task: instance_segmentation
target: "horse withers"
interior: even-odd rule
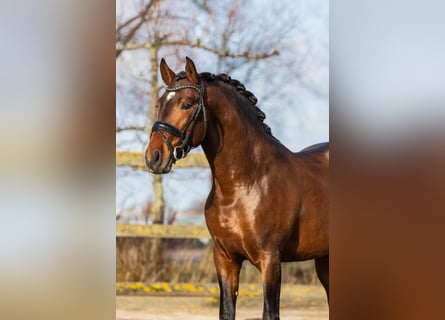
[[[238,81],[225,74],[198,73],[192,60],[187,57],[185,72],[174,73],[162,58],[160,65],[161,77],[167,88],[157,102],[158,119],[153,125],[150,141],[145,153],[146,162],[150,172],[157,174],[169,172],[176,161],[186,156],[191,149],[201,145],[212,170],[212,187],[205,206],[205,219],[214,244],[214,260],[220,287],[220,319],[235,319],[235,308],[238,291],[239,275],[243,261],[248,260],[261,271],[264,297],[263,319],[279,319],[279,311],[281,276],[281,262],[300,261],[314,259],[317,274],[329,297],[329,253],[328,214],[329,148],[328,143],[316,144],[297,153],[291,152],[272,135],[269,127],[263,123],[265,115],[256,105],[257,99]]]

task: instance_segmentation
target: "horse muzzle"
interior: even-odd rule
[[[172,165],[172,161],[168,160],[165,164],[164,158],[160,150],[156,149],[150,153],[148,152],[145,153],[145,159],[146,165],[150,172],[156,174],[163,174],[168,173],[171,171]]]

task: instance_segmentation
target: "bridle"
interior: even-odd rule
[[[200,143],[204,140],[207,130],[207,120],[206,109],[204,103],[205,86],[203,81],[201,81],[201,88],[193,85],[185,85],[174,87],[167,87],[166,92],[174,92],[186,89],[191,89],[195,90],[199,93],[199,97],[197,105],[191,117],[187,122],[182,130],[179,129],[172,125],[162,121],[157,121],[152,125],[151,136],[154,132],[158,133],[166,144],[169,150],[169,163],[174,163],[178,160],[186,157],[192,148],[188,143],[190,139],[200,113],[203,112],[204,124],[204,131]],[[180,146],[173,147],[170,141],[164,133],[164,131],[179,138],[182,141]]]

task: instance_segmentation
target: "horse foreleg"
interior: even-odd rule
[[[267,256],[262,260],[260,269],[262,277],[263,285],[264,302],[263,311],[263,320],[279,320],[279,307],[280,299],[281,277],[281,267],[280,260],[278,256],[272,254]]]
[[[219,314],[220,320],[234,320],[235,316],[236,298],[237,298],[239,281],[239,274],[242,262],[234,258],[229,257],[223,252],[215,247],[214,248],[214,259],[220,290],[220,310]]]
[[[317,275],[326,292],[328,301],[329,303],[329,255],[319,258],[315,259],[315,266]]]

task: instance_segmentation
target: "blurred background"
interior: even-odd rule
[[[176,71],[182,70],[185,55],[192,57],[200,71],[227,72],[242,81],[259,99],[259,105],[267,114],[266,122],[281,141],[293,150],[327,138],[328,42],[329,38],[329,101],[331,156],[331,231],[331,297],[329,315],[330,319],[444,319],[443,299],[444,231],[444,122],[445,26],[443,22],[444,2],[440,0],[407,1],[389,0],[330,0],[328,11],[326,1],[254,2],[239,3],[241,18],[230,15],[232,2],[218,3],[202,1],[174,2],[174,11],[167,0],[150,8],[151,15],[137,29],[139,15],[148,3],[140,1],[112,2],[107,1],[23,0],[19,1],[0,1],[0,25],[2,32],[2,49],[0,53],[0,284],[0,319],[113,319],[116,308],[116,267],[121,265],[116,254],[116,221],[134,226],[153,226],[153,215],[141,215],[153,200],[152,177],[142,170],[134,169],[138,163],[116,167],[119,152],[141,152],[148,136],[152,87],[161,84],[160,78],[151,83],[152,67],[156,68],[162,55]],[[162,224],[202,226],[202,214],[197,213],[208,190],[209,172],[202,168],[176,169],[162,181],[165,205]],[[178,242],[193,242],[192,248],[183,248],[185,253],[196,250],[192,255],[201,259],[208,248],[204,235],[202,240],[174,240]],[[156,64],[150,64],[150,47],[165,37],[177,45],[161,46]],[[143,274],[134,267],[119,279],[134,281]],[[154,288],[131,282],[139,290],[163,290],[162,283]],[[132,28],[136,28],[133,41],[124,42]],[[116,129],[131,126],[144,127],[138,131]],[[192,281],[190,274],[175,276]],[[297,300],[295,296],[289,305],[295,307]],[[179,45],[188,40],[193,46]],[[132,228],[118,232],[129,234]],[[156,301],[143,307],[156,306]],[[137,254],[122,257],[143,257]]]
[[[117,281],[216,283],[211,248],[212,244],[205,233],[204,204],[211,187],[211,174],[205,162],[184,162],[185,168],[174,168],[170,174],[153,176],[146,171],[142,152],[147,144],[151,127],[156,115],[154,106],[164,87],[159,74],[159,62],[163,57],[175,73],[184,70],[185,56],[194,59],[198,72],[225,73],[245,84],[246,88],[257,96],[260,108],[266,113],[266,122],[272,129],[272,134],[291,150],[297,151],[311,144],[329,140],[329,3],[325,1],[289,1],[239,0],[219,2],[200,0],[184,2],[175,0],[127,1],[118,0],[116,4],[116,141],[117,160],[116,177],[117,266],[116,273]],[[311,261],[300,264],[285,265],[283,283],[318,284]],[[154,236],[150,228],[119,227],[124,224],[184,226],[188,228],[177,228],[175,235]],[[246,283],[260,283],[259,274],[247,262],[240,279]],[[192,152],[199,155],[203,151],[198,148]],[[139,236],[143,229],[146,237]],[[199,235],[191,235],[194,229]]]

